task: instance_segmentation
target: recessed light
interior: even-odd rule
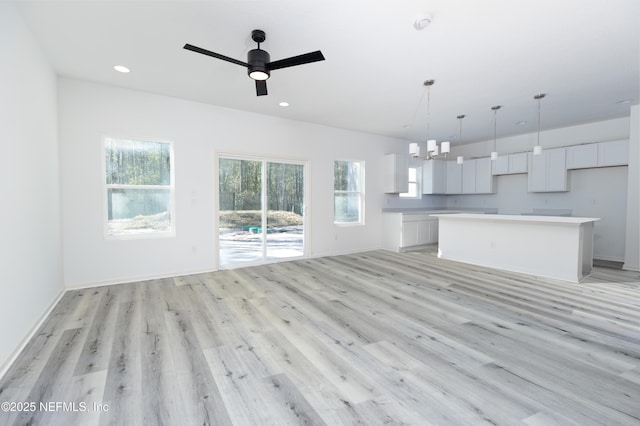
[[[281,103],[280,101],[279,106],[284,107],[288,107],[290,104],[288,102],[284,101],[282,102]]]
[[[123,73],[129,73],[130,71],[130,69],[124,66],[120,65],[117,65],[113,67],[116,71]]]
[[[624,100],[620,100],[615,103],[617,104],[629,104],[633,101],[630,99],[622,99]]]
[[[406,128],[411,128],[412,126],[412,124],[405,124],[401,127]]]
[[[528,123],[527,121],[524,120],[516,122],[516,125],[524,125]]]

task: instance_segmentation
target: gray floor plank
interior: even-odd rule
[[[591,276],[579,285],[437,259],[433,247],[410,253],[376,251],[285,262],[240,269],[67,292],[0,382],[0,401],[64,402],[109,410],[71,411],[0,412],[0,424],[165,425],[237,425],[310,424],[318,425],[427,424],[567,425],[640,424],[640,273],[595,267]]]

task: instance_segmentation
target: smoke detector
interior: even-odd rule
[[[428,14],[424,14],[417,17],[414,23],[414,28],[417,30],[421,30],[427,27],[432,21],[432,16]]]

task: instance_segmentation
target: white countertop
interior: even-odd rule
[[[512,215],[490,214],[477,214],[459,213],[457,214],[431,214],[431,216],[453,220],[468,220],[470,219],[482,221],[500,221],[523,222],[537,222],[573,224],[578,224],[590,222],[594,222],[600,220],[599,218],[570,217],[564,216],[545,216],[523,215]]]

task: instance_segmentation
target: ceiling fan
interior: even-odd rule
[[[260,49],[260,44],[265,41],[266,35],[264,31],[256,29],[252,31],[251,36],[254,42],[258,44],[257,48],[249,51],[247,57],[247,62],[240,61],[190,44],[185,44],[184,49],[216,58],[249,68],[248,69],[248,76],[255,80],[257,96],[267,95],[267,88],[266,81],[270,76],[270,72],[273,70],[284,68],[325,60],[320,50],[287,58],[271,62],[269,53],[264,50]]]

